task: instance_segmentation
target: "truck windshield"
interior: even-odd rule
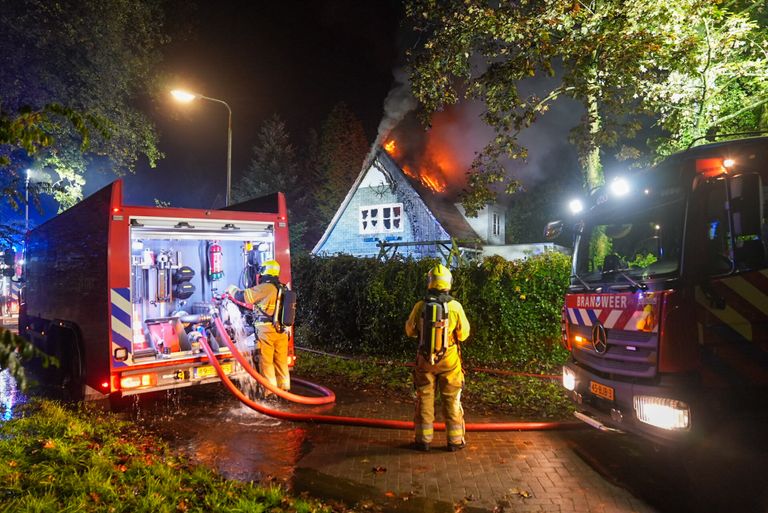
[[[645,280],[676,275],[679,270],[682,240],[684,200],[680,198],[658,205],[645,205],[640,208],[616,208],[597,213],[586,219],[576,247],[574,269],[575,275],[572,279],[572,286],[580,287],[604,284],[612,286],[643,287]]]

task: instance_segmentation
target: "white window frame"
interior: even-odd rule
[[[500,220],[501,216],[497,213],[496,212],[492,212],[492,236],[500,236]]]
[[[359,207],[359,213],[358,217],[359,223],[359,233],[362,235],[396,233],[404,231],[403,222],[403,207],[402,203],[389,203],[387,204],[367,205]],[[385,209],[389,209],[389,218],[384,217]],[[385,228],[385,222],[388,218],[390,222],[389,228]],[[399,220],[398,227],[395,226],[395,219]],[[399,209],[399,215],[395,215],[395,209]]]

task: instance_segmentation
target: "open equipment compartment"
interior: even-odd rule
[[[130,219],[130,248],[132,329],[133,359],[166,358],[193,352],[179,317],[188,314],[209,313],[214,295],[223,293],[228,285],[234,284],[242,288],[254,285],[257,271],[262,262],[273,259],[275,254],[274,224],[266,222],[241,221],[234,223],[225,223],[215,220],[158,218],[137,216]]]

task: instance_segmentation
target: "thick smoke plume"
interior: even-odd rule
[[[466,174],[476,156],[495,136],[494,130],[483,121],[485,108],[481,101],[464,101],[454,105],[448,105],[441,111],[433,114],[428,128],[421,123],[416,114],[418,104],[411,92],[408,74],[399,68],[395,73],[395,85],[385,99],[383,118],[380,123],[376,139],[365,162],[367,166],[378,148],[387,145],[389,153],[406,173],[434,191],[455,199],[466,184]],[[528,149],[528,160],[503,162],[510,176],[522,181],[525,186],[532,187],[541,182],[561,177],[579,169],[573,147],[567,142],[570,129],[578,123],[583,112],[573,100],[561,99],[553,104],[551,109],[520,135],[520,143]],[[532,82],[524,89],[534,92],[540,84]]]
[[[370,160],[379,146],[381,146],[391,132],[408,114],[416,109],[418,103],[411,91],[410,81],[407,72],[402,69],[397,69],[393,71],[395,83],[385,99],[384,104],[384,114],[378,128],[376,138],[368,155],[364,161],[364,166],[367,166]]]

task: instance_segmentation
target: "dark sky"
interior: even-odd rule
[[[285,120],[298,148],[304,146],[309,129],[319,130],[323,120],[336,103],[343,100],[362,121],[371,143],[385,114],[385,98],[397,84],[394,79],[396,72],[403,77],[405,49],[412,37],[402,25],[403,8],[399,0],[294,0],[246,2],[226,1],[215,2],[171,0],[179,4],[168,13],[173,40],[165,50],[161,73],[169,78],[163,92],[149,110],[160,134],[159,148],[167,156],[152,170],[142,160],[135,174],[125,176],[125,200],[127,204],[152,205],[155,199],[170,201],[173,206],[205,209],[223,207],[226,188],[227,111],[223,105],[201,100],[185,105],[177,104],[167,92],[179,86],[229,103],[233,112],[232,181],[233,185],[249,165],[259,125],[276,113]],[[521,141],[530,148],[528,164],[512,163],[507,168],[530,185],[577,169],[574,148],[567,143],[567,132],[580,120],[581,109],[565,101],[557,105],[522,136]],[[446,113],[456,122],[442,130],[448,145],[460,153],[455,160],[468,167],[473,157],[494,134],[480,119],[482,104],[466,103]],[[90,173],[84,192],[87,196],[115,179],[114,175]],[[33,225],[43,219],[33,212]]]
[[[168,88],[181,87],[228,102],[233,112],[233,184],[248,166],[259,125],[273,114],[279,114],[287,123],[297,145],[302,145],[310,128],[319,129],[324,118],[337,102],[344,101],[363,123],[369,138],[373,140],[382,112],[384,99],[392,86],[394,69],[402,60],[400,21],[403,8],[396,0],[283,1],[277,2],[199,2],[177,14],[191,25],[188,38],[175,41],[167,48],[163,68],[170,77]],[[135,204],[152,204],[155,198],[172,202],[174,206],[205,208],[222,205],[226,186],[227,111],[223,105],[203,100],[182,106],[168,97],[154,105],[153,116],[160,132],[160,149],[167,155],[154,170],[142,164],[135,175],[125,176],[126,201]],[[110,181],[112,176],[91,177],[85,191],[87,195]]]

